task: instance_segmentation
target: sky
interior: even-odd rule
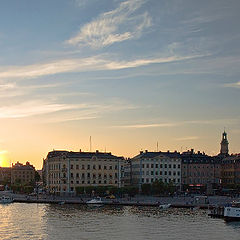
[[[210,155],[219,154],[221,137],[224,127],[228,135],[230,153],[240,153],[240,50],[239,46],[240,38],[240,0],[100,0],[12,0],[1,1],[0,16],[0,166],[7,166],[18,161],[24,163],[29,160],[37,169],[41,169],[43,160],[49,151],[55,150],[88,151],[106,151],[118,156],[133,157],[142,150],[157,151],[184,151],[191,148],[202,151]],[[90,150],[90,135],[92,146]]]

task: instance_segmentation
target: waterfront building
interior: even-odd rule
[[[9,167],[0,167],[0,184],[6,185],[4,184],[10,184],[11,182],[11,168]]]
[[[115,156],[110,153],[100,152],[99,151],[93,152],[86,152],[58,151],[54,150],[54,151],[49,152],[46,158],[43,162],[43,181],[46,188],[47,192],[52,193],[63,195],[75,195],[77,187],[98,186],[110,186],[121,187],[123,182],[122,181],[124,158]]]
[[[169,183],[171,182],[175,185],[181,187],[181,162],[180,153],[167,151],[168,152],[150,152],[146,150],[145,152],[141,151],[140,154],[134,157],[130,160],[125,168],[125,184],[128,185],[138,186],[141,191],[141,184],[148,184],[152,183],[157,180],[160,180],[165,183]]]
[[[240,183],[240,154],[236,154],[227,157],[222,160],[222,186],[225,187],[229,187],[235,185],[239,185]]]
[[[23,185],[32,184],[35,182],[35,167],[28,162],[27,161],[25,165],[18,162],[14,165],[12,165],[11,181],[11,185],[19,184]]]
[[[209,156],[199,151],[196,154],[193,149],[188,151],[181,154],[182,164],[182,180],[183,190],[193,190],[206,191],[208,188],[211,193],[213,187],[216,188],[220,186],[221,182],[221,162],[219,158]]]

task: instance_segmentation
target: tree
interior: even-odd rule
[[[146,195],[150,195],[151,193],[151,184],[142,184],[141,188],[142,192],[142,194]]]

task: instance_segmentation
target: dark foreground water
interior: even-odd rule
[[[160,210],[156,208],[142,207],[114,207],[90,208],[86,206],[66,205],[30,204],[12,203],[14,204],[0,205],[0,239],[52,239],[56,240],[81,239],[105,239],[112,239],[116,240],[121,239],[139,240],[154,239],[158,240],[161,239],[188,240],[196,239],[203,240],[211,239],[226,240],[224,239],[236,240],[240,240],[240,223],[226,223],[221,219],[213,219],[207,216],[207,211],[201,210],[194,211],[182,209],[176,209]]]

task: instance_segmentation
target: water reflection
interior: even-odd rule
[[[71,205],[67,204],[61,205],[35,204],[23,204],[16,203],[7,205],[0,205],[1,216],[0,221],[0,233],[1,239],[55,239],[59,240],[64,239],[112,239],[116,240],[121,239],[141,240],[142,239],[165,239],[194,240],[216,239],[221,240],[226,239],[239,240],[240,228],[240,222],[230,223],[226,223],[221,219],[213,219],[207,216],[207,211],[203,210],[194,211],[187,209],[171,209],[162,210],[156,207],[122,207],[106,206],[99,208],[94,208],[82,205]]]

